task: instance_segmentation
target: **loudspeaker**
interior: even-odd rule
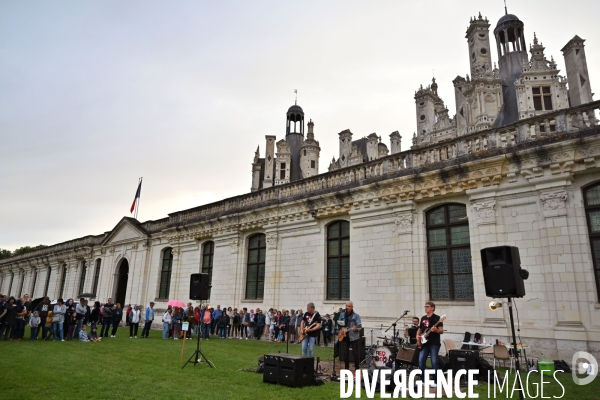
[[[479,352],[471,350],[455,350],[449,350],[449,366],[451,370],[455,372],[462,369],[468,370],[471,369],[475,369],[475,364],[477,359],[479,359]]]
[[[520,263],[519,251],[517,247],[509,246],[500,246],[481,249],[481,255],[486,296],[495,298],[502,297],[525,297],[525,291],[523,277],[521,268]]]
[[[344,340],[339,343],[340,349],[340,353],[339,355],[340,361],[345,361],[346,350],[351,342]],[[359,356],[361,361],[365,359],[365,347],[366,343],[365,341],[365,337],[361,337],[358,341],[359,347]],[[353,350],[350,346],[349,355],[349,362],[354,362]]]
[[[189,299],[196,300],[207,300],[209,297],[209,275],[202,273],[195,274],[191,274],[190,283],[190,288]]]
[[[263,375],[263,382],[273,383],[277,383],[288,386],[295,387],[299,387],[308,386],[314,384],[315,377],[314,368],[314,358],[301,356],[292,354],[281,354],[269,354],[264,356],[265,367]]]

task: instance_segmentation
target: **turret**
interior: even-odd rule
[[[286,122],[286,136],[285,140],[291,154],[291,161],[290,180],[295,181],[303,178],[302,177],[300,163],[300,153],[301,147],[304,141],[304,113],[301,107],[296,104],[288,108]]]
[[[290,173],[291,167],[290,163],[291,159],[291,153],[289,149],[286,141],[283,139],[277,142],[276,166],[275,171],[275,185],[280,185],[285,184],[290,182]]]
[[[301,148],[300,162],[302,175],[303,178],[307,178],[318,174],[319,164],[320,149],[318,141],[314,140],[314,124],[311,119],[308,124],[308,129],[307,138],[304,142]]]
[[[390,149],[390,154],[395,154],[401,152],[401,140],[402,138],[398,131],[394,131],[389,135],[390,139],[391,148]]]
[[[349,165],[349,159],[352,149],[352,133],[348,128],[338,134],[339,136],[339,158],[338,163],[341,168],[343,168]]]
[[[593,101],[590,81],[588,71],[584,45],[585,40],[576,35],[576,36],[567,43],[561,50],[563,52],[569,89],[569,97],[571,106],[573,107]]]

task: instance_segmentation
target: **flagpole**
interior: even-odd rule
[[[138,185],[139,188],[140,186],[140,196],[137,201],[136,205],[135,216],[136,221],[137,219],[138,213],[140,201],[141,201],[141,185],[143,177],[140,177]]]

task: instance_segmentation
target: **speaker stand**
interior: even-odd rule
[[[202,334],[202,328],[201,331],[197,338],[197,348],[187,361],[182,367],[182,370],[189,363],[193,362],[194,366],[202,362],[206,362],[211,368],[216,368],[210,360],[208,360],[202,351],[200,343]],[[202,323],[201,328],[203,324],[204,326],[204,323]]]
[[[523,400],[523,393],[521,385],[520,372],[520,363],[519,361],[516,337],[512,307],[512,298],[508,296],[508,300],[507,298],[509,312],[510,322],[512,334],[513,350],[513,357],[515,357],[515,366],[517,377],[519,396],[519,400]]]

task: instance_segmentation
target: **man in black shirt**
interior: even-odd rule
[[[44,297],[44,298],[41,303],[38,304],[34,311],[38,311],[40,319],[42,328],[45,325],[47,316],[48,316],[48,312],[53,308],[50,304],[50,300],[49,297]],[[37,338],[37,333],[36,335],[36,340]]]
[[[409,343],[415,345],[417,342],[416,338],[418,327],[419,329],[420,321],[418,317],[413,317],[412,320],[412,324],[410,325],[405,325],[404,337],[409,339]]]
[[[433,381],[432,387],[436,387],[436,378],[438,367],[438,356],[441,344],[440,337],[443,332],[443,324],[441,323],[435,326],[439,321],[440,317],[434,313],[435,309],[435,304],[430,301],[425,304],[425,309],[426,315],[421,318],[420,324],[417,333],[417,343],[421,350],[419,356],[419,366],[421,373],[422,382],[424,383],[425,376],[426,362],[429,355],[431,355],[432,366],[434,370]],[[426,343],[422,345],[422,339],[428,328],[430,331]]]
[[[303,315],[300,330],[301,334],[307,334],[308,336],[302,340],[302,355],[306,357],[310,351],[310,357],[314,357],[314,348],[317,336],[320,334],[321,324],[321,318],[320,313],[316,312],[314,303],[307,303],[307,312]]]

